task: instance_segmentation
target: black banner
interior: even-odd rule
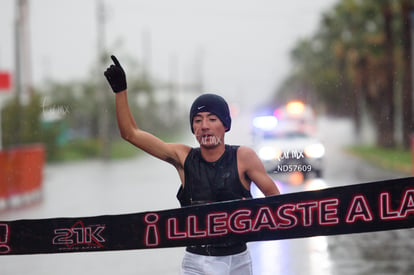
[[[99,251],[158,248],[185,246],[190,245],[219,243],[230,238],[248,241],[256,241],[298,238],[322,235],[344,234],[410,228],[414,227],[414,178],[402,178],[312,191],[293,193],[257,199],[233,201],[168,210],[130,214],[72,218],[57,218],[33,220],[0,221],[0,255],[51,253]]]

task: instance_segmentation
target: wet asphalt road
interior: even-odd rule
[[[29,207],[0,212],[0,220],[30,219],[41,218],[129,213],[174,208],[180,206],[175,198],[180,181],[173,167],[151,157],[143,156],[137,158],[110,162],[90,161],[46,166],[42,201]],[[414,251],[414,230],[398,230],[394,231],[287,240],[249,243],[255,274],[319,274],[414,274],[414,265],[412,258]],[[37,274],[41,275],[58,274],[179,274],[184,248],[92,253],[74,253],[50,255],[0,256],[0,274]],[[359,183],[375,180],[395,178],[407,176],[374,167],[346,154],[341,150],[342,146],[353,142],[352,131],[349,122],[341,120],[322,120],[319,129],[327,148],[325,163],[325,172],[322,179],[312,179],[300,183],[300,177],[272,175],[282,191],[286,193]],[[249,133],[242,120],[233,126],[232,133],[227,137],[226,143],[249,144]]]

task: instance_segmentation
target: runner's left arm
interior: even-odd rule
[[[265,196],[271,196],[281,194],[277,186],[270,176],[267,173],[262,163],[257,155],[254,150],[248,147],[242,146],[239,151],[240,151],[240,155],[241,165],[245,166],[246,175],[251,181],[255,183],[255,184]]]

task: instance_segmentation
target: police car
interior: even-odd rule
[[[258,116],[253,119],[253,135],[254,147],[260,159],[269,173],[283,173],[302,172],[305,178],[313,173],[318,178],[322,177],[322,162],[325,152],[325,147],[315,136],[315,117],[312,108],[299,101],[293,101],[280,108],[274,110],[273,114],[264,116]]]

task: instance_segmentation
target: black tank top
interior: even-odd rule
[[[200,148],[192,148],[189,153],[184,164],[185,178],[184,189],[181,185],[176,196],[180,202],[181,206],[186,206],[205,203],[240,199],[252,197],[250,191],[245,189],[241,182],[238,174],[237,161],[237,154],[238,146],[225,145],[225,151],[221,157],[215,162],[209,162],[204,159],[201,154]]]

